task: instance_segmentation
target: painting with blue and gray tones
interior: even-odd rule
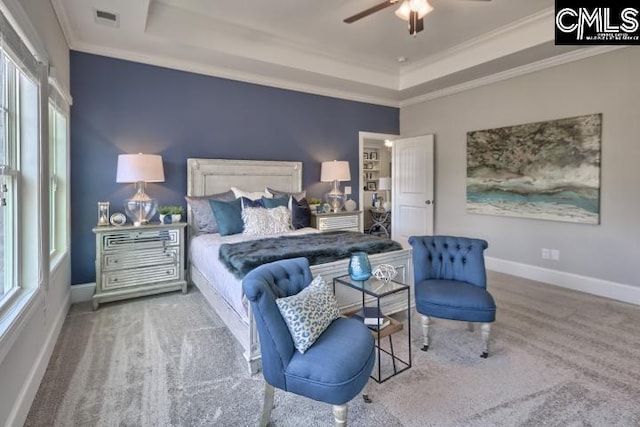
[[[467,132],[467,211],[471,213],[509,216],[592,224],[599,224],[600,176],[601,114],[589,115],[471,132]]]

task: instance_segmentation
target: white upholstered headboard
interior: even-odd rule
[[[264,191],[265,187],[268,187],[287,192],[298,192],[302,190],[302,162],[272,161],[239,160],[188,158],[187,163],[187,196],[205,196],[224,192],[229,190],[232,186],[247,191]],[[193,225],[193,216],[188,206],[187,213],[187,220],[191,229],[195,229]]]

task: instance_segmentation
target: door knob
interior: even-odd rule
[[[427,205],[429,205],[433,202],[430,200],[426,200],[425,203]]]

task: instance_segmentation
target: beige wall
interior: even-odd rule
[[[640,288],[640,279],[636,266],[640,257],[640,100],[640,47],[630,47],[415,105],[402,108],[399,116],[402,137],[433,133],[436,141],[436,199],[435,228],[437,234],[454,234],[485,238],[489,243],[488,256],[512,262],[586,276]],[[603,113],[601,180],[601,225],[589,225],[470,214],[465,213],[466,135],[469,131],[583,115],[593,113]],[[541,248],[560,249],[560,261],[541,260]]]
[[[13,330],[11,339],[3,342],[11,348],[0,349],[7,354],[0,360],[0,426],[22,426],[47,365],[69,306],[70,272],[70,260],[67,254],[44,281],[33,303],[26,311]],[[69,88],[69,50],[50,2],[43,0],[22,0],[20,2],[48,55],[51,64],[55,66],[58,78],[63,85]],[[4,1],[11,10],[16,10],[17,0]],[[33,269],[37,268],[36,260],[22,260],[28,265],[33,263]],[[46,218],[45,210],[39,216]]]
[[[58,77],[68,90],[70,86],[70,76],[69,49],[63,33],[56,16],[50,0],[20,0],[20,3],[29,17],[48,53],[50,65],[54,66]]]

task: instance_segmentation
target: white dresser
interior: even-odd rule
[[[112,226],[95,227],[93,231],[96,236],[96,289],[93,299],[93,309],[97,309],[100,303],[125,299],[177,290],[187,291],[184,266],[185,229],[186,222],[166,225],[158,224],[135,227],[131,226],[116,227]]]
[[[325,231],[331,231],[340,230],[361,232],[360,221],[361,211],[342,211],[335,213],[316,213],[312,212],[311,217],[311,227],[317,228],[318,230]]]

